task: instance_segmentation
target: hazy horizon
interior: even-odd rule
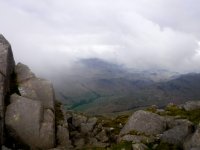
[[[67,71],[67,69],[72,67],[75,62],[80,59],[97,58],[113,63],[122,65],[127,68],[156,69],[160,68],[183,73],[190,72],[200,72],[200,22],[199,18],[200,14],[200,9],[198,8],[200,1],[196,0],[189,1],[185,0],[156,0],[152,1],[146,0],[103,0],[99,1],[95,0],[83,0],[85,1],[76,0],[72,1],[68,0],[61,0],[57,1],[51,0],[42,1],[36,0],[21,0],[17,1],[11,0],[2,0],[0,3],[0,19],[1,17],[0,31],[11,43],[16,62],[21,62],[27,64],[37,74],[47,74],[59,70]]]

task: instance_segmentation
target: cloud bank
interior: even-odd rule
[[[200,10],[198,7],[200,4],[200,0],[165,0],[156,0],[152,1],[146,0],[73,0],[47,0],[43,1],[39,0],[0,0],[0,33],[4,34],[9,41],[11,42],[16,61],[28,64],[36,73],[40,74],[50,71],[55,71],[60,69],[70,67],[71,64],[81,58],[92,58],[90,57],[100,58],[115,63],[122,64],[128,68],[142,68],[147,69],[156,68],[160,68],[183,72],[200,72]]]

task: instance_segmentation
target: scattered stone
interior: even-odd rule
[[[107,142],[109,139],[107,135],[105,130],[103,130],[98,134],[97,133],[96,137],[99,141],[103,142]]]
[[[81,123],[80,128],[81,126],[81,132],[85,134],[87,133],[87,134],[91,132],[92,132],[92,129],[93,131],[95,124],[96,126],[97,120],[97,118],[93,117],[95,118],[89,118],[86,123]]]
[[[88,118],[82,115],[74,114],[73,113],[72,120],[72,125],[76,127],[80,127],[82,123],[86,123],[87,119]]]

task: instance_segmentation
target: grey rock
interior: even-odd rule
[[[141,143],[136,143],[138,144],[133,144],[132,147],[133,150],[148,150],[148,148],[145,144]]]
[[[182,107],[187,111],[196,110],[196,109],[200,109],[200,101],[189,101],[185,103],[185,105],[184,103]]]
[[[87,119],[88,118],[82,115],[77,114],[73,114],[72,119],[72,124],[76,127],[80,127],[82,123],[86,123]]]
[[[54,122],[42,122],[40,126],[39,137],[40,141],[38,145],[43,149],[47,149],[52,148],[55,146],[55,126]]]
[[[50,109],[44,109],[44,120],[42,121],[46,122],[50,122],[50,123],[54,122],[55,118],[55,116],[52,110]]]
[[[103,148],[104,148],[108,146],[110,145],[107,143],[100,142],[95,138],[89,138],[89,144],[94,147]]]
[[[4,105],[6,100],[6,96],[10,91],[10,79],[11,75],[14,71],[15,63],[13,56],[12,50],[10,45],[8,41],[4,38],[4,36],[0,34],[0,145],[4,144],[3,143],[4,126],[5,118],[4,119],[5,114],[4,109],[5,111],[5,105]]]
[[[173,117],[166,117],[167,125],[167,127],[171,129],[172,128],[176,126],[182,125],[189,126],[193,126],[193,123],[190,121],[186,119],[176,119]]]
[[[57,137],[58,145],[64,146],[71,145],[71,142],[69,138],[69,132],[67,128],[59,125],[57,128]]]
[[[186,139],[183,145],[184,149],[185,150],[192,150],[190,149],[200,147],[200,128],[198,127],[194,134],[193,134]]]
[[[39,138],[40,124],[42,120],[42,105],[40,101],[34,101],[30,99],[25,98],[15,95],[14,95],[10,97],[12,98],[10,99],[14,99],[11,104],[7,107],[6,116],[6,126],[13,131],[14,131],[17,136],[21,138],[21,139],[25,144],[30,145],[34,148],[36,148],[39,144]]]
[[[18,83],[20,83],[28,80],[32,78],[35,78],[36,77],[34,73],[32,73],[28,66],[25,65],[21,63],[18,63],[15,68],[15,71],[17,75],[17,79]]]
[[[19,89],[21,96],[35,100],[40,100],[43,104],[45,109],[50,109],[54,110],[55,103],[54,99],[55,100],[54,90],[52,85],[49,81],[42,79],[36,78],[32,78],[24,82],[20,83],[19,84]]]
[[[75,147],[76,145],[76,148],[83,148],[83,147],[85,144],[85,139],[81,138],[82,139],[76,139],[74,142]]]
[[[28,145],[32,148],[49,149],[54,147],[55,139],[55,127],[54,122],[48,121],[50,122],[43,122],[44,114],[42,102],[22,97],[15,94],[11,96],[11,104],[7,106],[6,115],[6,125],[14,134],[11,135],[16,135],[18,136],[14,138],[20,138],[21,141]]]
[[[93,131],[95,124],[96,126],[97,120],[97,118],[93,117],[95,118],[89,118],[86,123],[81,123],[81,132],[84,133],[88,133],[92,132],[92,129]]]
[[[103,142],[107,142],[109,139],[107,135],[105,130],[102,130],[101,132],[96,135],[96,137],[99,141]]]
[[[120,135],[128,134],[129,132],[134,130],[135,131],[143,133],[147,135],[154,135],[162,133],[166,128],[166,122],[164,118],[156,114],[149,112],[141,110],[140,110],[138,111],[137,111],[130,117],[128,121],[123,128],[120,133]]]
[[[192,126],[184,125],[177,125],[179,126],[175,126],[175,127],[164,132],[161,136],[161,140],[164,142],[177,145],[182,145],[184,140],[185,140],[186,137],[192,133]]]

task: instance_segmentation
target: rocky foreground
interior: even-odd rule
[[[75,112],[64,110],[62,104],[56,101],[55,99],[53,86],[49,81],[36,77],[26,65],[20,63],[16,65],[13,56],[10,44],[1,34],[0,37],[0,141],[1,149],[5,150],[14,149],[26,150],[30,149],[35,150],[74,150],[78,149],[83,150],[148,150],[200,150],[200,102],[195,102],[191,101],[179,106],[170,103],[166,108],[160,109],[155,106],[152,106],[143,110],[139,110],[131,113],[122,114],[114,117],[102,115],[97,116],[87,115]]]

